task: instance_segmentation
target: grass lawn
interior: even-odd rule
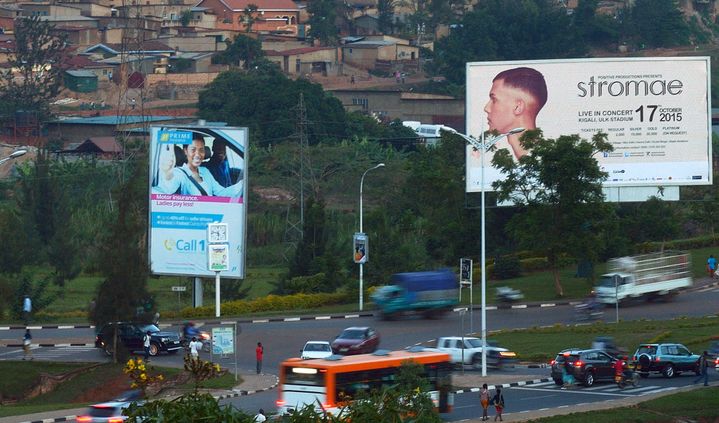
[[[64,290],[58,287],[49,288],[59,297],[46,309],[44,315],[37,316],[36,322],[86,322],[86,312],[102,278],[94,275],[82,275],[66,284]],[[191,304],[192,278],[182,277],[161,276],[148,278],[148,288],[158,304],[161,316],[168,316]],[[497,287],[508,286],[520,290],[524,295],[524,301],[551,301],[558,300],[555,290],[553,277],[550,272],[537,272],[512,279],[487,281],[487,303],[495,303],[495,291]],[[280,276],[287,269],[267,266],[248,268],[245,280],[236,282],[241,283],[239,291],[246,291],[248,300],[268,295],[273,291]],[[587,279],[575,277],[576,265],[560,270],[561,280],[564,291],[564,299],[580,299],[586,297],[593,287]],[[692,250],[692,270],[696,279],[706,277],[705,264],[710,253],[719,257],[719,248],[712,247]],[[357,304],[337,305],[310,310],[295,310],[291,314],[318,313],[336,313],[357,311]],[[204,285],[204,304],[214,304],[214,284],[206,281]],[[481,303],[480,281],[476,280],[474,285],[472,302],[476,305]],[[600,263],[595,266],[595,275],[600,275],[606,271],[606,263]],[[187,291],[179,293],[171,291],[173,286],[185,286]],[[469,304],[469,292],[465,289],[462,300],[463,304]],[[270,313],[257,314],[257,316],[282,314],[286,312],[278,311]],[[366,305],[368,309],[373,309],[373,304],[368,300]],[[38,268],[35,272],[42,273],[44,269]]]
[[[122,372],[123,364],[104,364],[79,375],[63,383],[51,392],[13,404],[7,404],[0,407],[0,417],[27,414],[53,410],[84,407],[91,404],[109,400],[116,395],[130,388],[130,381]],[[23,362],[9,362],[0,362],[0,371],[4,374],[23,374],[18,378],[5,378],[0,381],[0,394],[7,399],[12,394],[25,392],[37,383],[41,372],[55,374],[60,374],[89,365],[85,363],[62,363],[33,361]],[[227,374],[201,383],[201,388],[222,389],[229,389],[240,383],[241,379],[236,382],[233,374]],[[166,379],[171,379],[184,371],[181,369],[150,366],[151,374],[163,374]],[[191,390],[195,385],[191,383],[176,388]],[[112,385],[115,390],[108,390],[107,385]]]
[[[658,423],[683,421],[716,422],[719,418],[719,396],[714,388],[708,389],[698,389],[666,396],[643,402],[635,406],[618,408],[607,410],[596,410],[588,412],[567,414],[567,415],[543,418],[531,421],[541,423],[583,423],[589,421],[594,423],[637,422]]]
[[[548,362],[562,349],[575,347],[580,348],[590,348],[594,338],[598,336],[612,336],[618,345],[627,349],[627,353],[631,355],[641,342],[676,342],[684,344],[695,353],[699,354],[709,346],[711,339],[719,339],[719,318],[715,317],[700,318],[679,318],[675,320],[659,321],[620,321],[619,324],[601,322],[589,325],[571,326],[557,325],[550,328],[533,328],[525,330],[508,330],[490,334],[491,339],[497,340],[501,345],[516,351],[521,360]]]

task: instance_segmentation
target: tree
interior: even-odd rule
[[[138,309],[148,304],[147,279],[149,273],[147,245],[147,228],[148,206],[146,191],[147,187],[147,157],[142,157],[133,167],[131,177],[116,190],[118,201],[117,214],[107,225],[107,235],[103,237],[104,242],[101,247],[100,271],[106,277],[98,287],[95,306],[91,313],[90,319],[98,326],[108,322],[139,319]],[[150,315],[155,311],[151,308],[143,310]],[[119,348],[114,348],[116,353]]]
[[[219,63],[240,66],[242,63],[242,68],[247,69],[253,66],[254,62],[264,57],[260,41],[256,39],[240,34],[236,36],[232,42],[227,41],[227,49],[216,55],[214,59],[215,63]]]
[[[391,34],[394,26],[394,9],[398,2],[399,1],[393,0],[378,0],[377,4],[378,18],[378,24],[380,32],[384,34]]]
[[[613,42],[617,43],[620,32],[620,26],[612,16],[605,14],[596,14],[599,0],[580,0],[572,15],[573,25],[577,30],[577,36],[585,43],[597,46],[605,46],[609,43]]]
[[[465,63],[473,61],[549,59],[572,57],[580,57],[585,54],[586,46],[577,39],[577,32],[565,10],[558,2],[550,0],[487,0],[478,3],[472,12],[467,13],[450,35],[437,41],[435,48],[436,69],[450,81],[459,84],[465,84]]]
[[[338,38],[338,29],[335,23],[337,16],[336,6],[334,0],[315,0],[309,3],[308,10],[310,16],[308,23],[310,27],[309,34],[312,38],[319,40],[322,45],[335,45]]]
[[[3,74],[4,82],[3,86],[0,90],[0,111],[4,115],[8,115],[17,111],[24,111],[36,113],[41,122],[45,120],[50,116],[49,102],[56,97],[60,90],[62,70],[60,66],[65,46],[65,36],[54,30],[54,25],[38,16],[32,16],[15,19],[15,48],[8,58],[8,69],[17,69],[19,73],[9,72]]]
[[[244,9],[241,15],[241,21],[245,26],[245,32],[249,33],[252,32],[252,27],[257,20],[257,12],[259,8],[256,4],[250,3]]]
[[[301,93],[303,95],[307,120],[306,131],[310,145],[324,141],[335,143],[346,136],[345,111],[339,100],[325,93],[320,85],[312,83],[304,79],[290,80],[277,67],[261,66],[245,72],[234,70],[221,73],[199,96],[200,118],[224,121],[231,125],[246,126],[250,129],[250,144],[260,147],[281,143],[297,133],[298,105]]]
[[[636,0],[632,9],[631,15],[633,34],[638,43],[651,47],[668,47],[689,44],[689,28],[677,0]]]
[[[546,256],[553,274],[557,296],[564,296],[559,273],[562,257],[566,256],[581,260],[595,261],[601,248],[600,241],[601,223],[612,210],[603,202],[602,183],[608,174],[600,170],[594,154],[612,151],[612,146],[608,143],[606,134],[598,133],[589,141],[581,139],[578,135],[561,136],[555,140],[544,138],[541,130],[531,130],[522,135],[520,143],[531,152],[516,163],[508,150],[498,150],[491,163],[502,172],[504,179],[493,183],[499,201],[512,201],[520,210],[510,221],[508,229],[522,248],[541,252]]]
[[[185,9],[187,10],[182,11],[180,17],[180,22],[183,27],[188,27],[193,17],[192,12],[190,9]]]

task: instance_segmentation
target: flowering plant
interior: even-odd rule
[[[148,386],[154,383],[158,383],[164,380],[163,374],[159,374],[155,376],[151,376],[148,372],[146,364],[141,358],[130,358],[127,362],[122,372],[129,376],[132,381],[131,388],[140,389],[145,397],[146,391]]]

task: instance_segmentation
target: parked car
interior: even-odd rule
[[[662,373],[665,377],[670,378],[683,372],[693,372],[697,375],[700,375],[699,362],[699,355],[691,353],[688,348],[681,344],[673,343],[655,343],[653,344],[641,344],[633,355],[632,359],[636,362],[637,370],[642,377],[648,377],[650,373],[655,372]]]
[[[325,358],[331,356],[333,352],[330,343],[326,341],[307,341],[300,353],[300,357],[303,359],[312,359]]]
[[[131,352],[140,351],[144,351],[143,341],[145,333],[150,330],[151,334],[150,347],[149,352],[151,356],[155,356],[161,352],[175,353],[182,349],[178,333],[161,331],[158,327],[152,324],[139,324],[133,323],[121,322],[117,324],[111,323],[102,326],[96,335],[95,348],[101,348],[108,355],[113,355],[113,332],[117,326],[117,336],[122,345]]]
[[[566,361],[570,363],[571,372],[575,379],[588,387],[593,385],[596,381],[607,381],[614,382],[614,364],[616,360],[605,352],[595,349],[568,349],[560,352],[555,359],[551,361],[551,377],[557,385],[563,385],[563,371]]]
[[[709,353],[714,359],[715,368],[719,371],[719,341],[713,341],[710,346],[708,351]]]
[[[374,329],[370,327],[350,327],[345,329],[338,335],[331,345],[333,353],[344,355],[350,355],[374,352],[378,348],[380,340],[379,333]]]
[[[76,421],[79,423],[120,423],[126,421],[128,417],[122,415],[124,409],[126,409],[133,402],[125,401],[112,401],[104,403],[92,405],[85,411],[85,413],[76,417]]]

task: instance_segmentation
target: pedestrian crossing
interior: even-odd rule
[[[31,346],[31,356],[33,360],[50,361],[102,361],[107,360],[99,352],[99,350],[93,346],[65,346],[49,347]],[[24,352],[22,348],[9,348],[5,351],[0,352],[0,361],[13,361],[22,360],[24,356]]]
[[[622,389],[613,383],[598,383],[591,387],[577,386],[568,389],[557,385],[552,381],[548,381],[524,386],[521,388],[526,389],[552,391],[563,391],[584,394],[612,395],[625,396],[639,396],[667,390],[667,387],[658,385],[649,385],[629,386]]]

